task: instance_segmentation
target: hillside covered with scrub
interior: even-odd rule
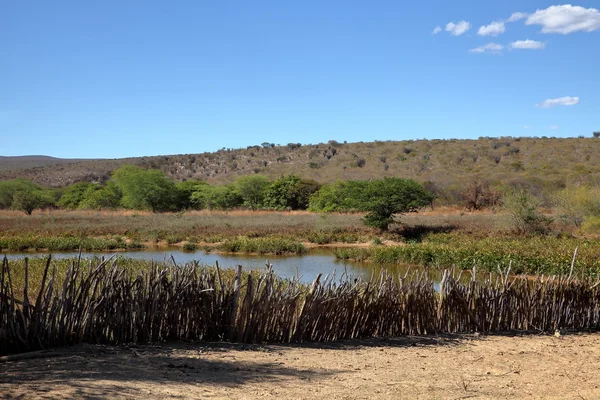
[[[370,225],[386,230],[394,215],[417,210],[425,206],[447,205],[473,210],[502,207],[518,214],[517,230],[544,231],[549,222],[542,214],[542,208],[553,208],[559,212],[560,221],[579,227],[584,224],[592,232],[600,229],[600,138],[587,138],[481,138],[477,140],[434,140],[358,143],[348,144],[330,141],[326,144],[308,145],[290,144],[282,146],[269,143],[238,150],[225,149],[214,153],[108,160],[83,161],[28,169],[0,171],[0,209],[17,209],[29,214],[37,208],[87,209],[114,209],[119,208],[156,211],[177,211],[195,209],[236,209],[306,210],[325,212],[366,212],[368,217],[378,214]]]
[[[596,184],[600,179],[600,139],[595,137],[565,138],[530,137],[524,138],[503,137],[499,138],[482,137],[476,140],[417,140],[346,143],[335,141],[311,145],[265,143],[241,149],[222,149],[213,153],[208,153],[115,159],[62,162],[48,160],[48,164],[29,168],[27,163],[20,164],[11,157],[0,158],[0,180],[23,178],[46,187],[58,188],[79,182],[106,182],[113,171],[124,165],[134,165],[149,169],[158,169],[176,181],[195,179],[214,184],[233,183],[239,176],[259,174],[272,179],[291,174],[321,183],[330,183],[341,180],[359,180],[392,177],[408,178],[443,189],[451,196],[452,192],[477,178],[484,178],[493,188],[506,183],[529,187],[536,192],[580,184]]]

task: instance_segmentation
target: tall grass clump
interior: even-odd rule
[[[496,271],[498,267],[505,268],[511,265],[513,272],[534,274],[541,273],[550,273],[555,274],[568,273],[571,267],[574,251],[578,247],[578,253],[573,267],[591,276],[600,274],[600,243],[593,240],[542,237],[520,238],[497,238],[475,239],[462,235],[443,234],[430,236],[427,241],[399,246],[375,246],[368,248],[336,249],[334,255],[339,259],[386,264],[410,264],[424,266],[455,266],[461,269],[470,269],[474,266],[490,271]]]
[[[60,236],[49,236],[31,234],[27,235],[13,235],[0,237],[0,250],[18,252],[18,251],[35,250],[62,251],[71,251],[80,249],[88,251],[94,251],[124,249],[136,249],[144,247],[141,243],[134,241],[128,243],[119,236],[104,238],[81,237],[68,235]]]
[[[244,253],[273,254],[305,254],[307,251],[306,247],[301,243],[290,239],[278,237],[267,237],[249,238],[244,236],[240,236],[234,239],[227,239],[216,247],[220,250],[229,252]]]

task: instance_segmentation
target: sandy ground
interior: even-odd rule
[[[573,334],[559,337],[534,335],[520,336],[454,336],[351,341],[328,344],[287,346],[173,343],[159,346],[123,346],[117,347],[86,345],[57,349],[62,355],[46,358],[0,363],[0,397],[10,399],[42,399],[76,398],[111,399],[248,399],[271,398],[300,399],[600,399],[600,334]]]

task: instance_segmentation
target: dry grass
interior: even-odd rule
[[[19,235],[29,234],[34,232],[39,235],[57,236],[61,235],[90,236],[94,237],[112,235],[121,235],[134,240],[147,241],[156,241],[167,240],[171,242],[179,242],[185,240],[215,242],[225,238],[243,235],[253,237],[273,235],[300,237],[308,237],[315,232],[354,232],[358,237],[365,236],[367,241],[376,233],[363,225],[359,214],[317,214],[306,212],[237,211],[221,212],[197,211],[182,213],[169,213],[153,214],[149,212],[115,211],[92,212],[88,211],[37,211],[30,217],[11,211],[0,211],[0,236]]]

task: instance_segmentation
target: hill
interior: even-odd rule
[[[216,152],[208,153],[98,160],[65,160],[34,156],[28,162],[39,163],[32,167],[22,167],[27,164],[21,159],[13,169],[0,168],[0,179],[25,178],[49,187],[61,187],[78,181],[103,181],[109,178],[112,171],[125,164],[160,169],[176,180],[199,179],[214,183],[233,182],[238,176],[259,173],[272,177],[278,177],[285,174],[294,174],[324,183],[344,179],[364,179],[394,176],[414,179],[443,187],[459,187],[476,178],[487,180],[493,185],[505,183],[521,184],[539,188],[550,187],[561,187],[567,184],[600,182],[600,138],[519,138],[507,137],[497,138],[483,137],[475,140],[420,140],[341,143],[334,141],[311,145],[290,144],[280,145],[266,143],[241,149],[222,149]],[[8,165],[4,157],[0,165]]]
[[[15,170],[26,169],[72,163],[86,160],[80,159],[64,159],[40,155],[29,155],[27,156],[0,156],[0,171],[9,170]]]

